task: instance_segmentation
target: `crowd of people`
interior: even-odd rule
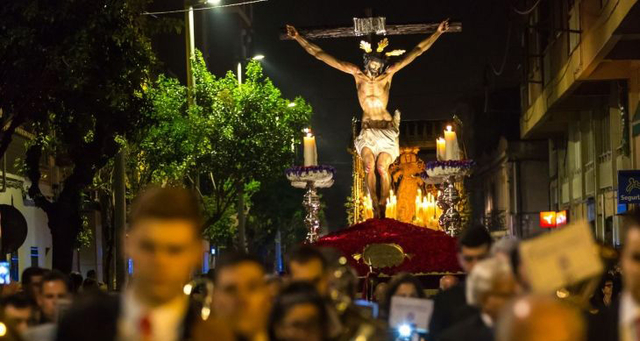
[[[260,259],[248,254],[229,252],[221,256],[212,272],[194,276],[199,268],[202,246],[202,218],[197,199],[188,190],[173,188],[147,190],[132,206],[124,249],[127,257],[133,261],[134,270],[122,292],[108,292],[92,270],[83,278],[77,272],[68,276],[55,270],[28,268],[23,272],[21,284],[2,287],[0,337],[11,340],[110,341],[244,340],[248,341],[411,340],[442,341],[589,341],[640,340],[640,213],[632,213],[625,218],[626,238],[619,262],[620,266],[605,274],[596,292],[576,294],[562,290],[552,296],[532,292],[528,275],[520,259],[517,238],[504,238],[495,242],[483,226],[469,227],[458,239],[458,261],[465,274],[441,276],[436,294],[426,291],[420,278],[411,274],[399,274],[391,278],[366,279],[376,281],[370,293],[362,293],[362,281],[338,251],[302,245],[288,253],[286,274],[269,274]],[[426,330],[406,334],[389,321],[393,313],[394,297],[431,299],[433,309]]]

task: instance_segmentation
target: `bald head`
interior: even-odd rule
[[[586,341],[585,325],[583,319],[578,309],[550,297],[542,296],[527,296],[513,301],[503,313],[497,325],[497,341]]]
[[[445,275],[440,278],[439,284],[439,288],[442,290],[447,290],[456,285],[459,281],[457,277],[450,275]]]

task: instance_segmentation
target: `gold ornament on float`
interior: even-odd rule
[[[410,258],[410,256],[405,253],[400,245],[393,243],[379,243],[375,244],[371,244],[366,246],[361,254],[354,254],[352,257],[357,261],[361,259],[366,264],[373,268],[379,269],[383,268],[399,266],[403,263],[405,258]]]

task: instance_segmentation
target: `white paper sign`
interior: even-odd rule
[[[597,275],[602,272],[603,266],[598,253],[598,248],[594,240],[590,227],[586,221],[580,221],[548,234],[521,243],[520,248],[521,259],[533,291],[543,293],[549,293],[554,291]]]
[[[391,307],[390,312],[389,325],[394,328],[404,324],[413,325],[419,330],[426,331],[428,327],[433,311],[433,300],[428,299],[410,298],[394,296],[391,301]]]

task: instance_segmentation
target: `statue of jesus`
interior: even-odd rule
[[[308,53],[332,67],[354,76],[359,102],[363,111],[361,132],[354,142],[357,151],[364,163],[367,187],[373,204],[374,216],[378,218],[383,216],[391,185],[389,167],[399,155],[399,133],[400,113],[396,111],[393,119],[387,109],[390,88],[393,75],[415,60],[419,56],[429,49],[433,44],[449,27],[448,20],[441,22],[436,31],[430,36],[422,41],[400,61],[387,67],[389,57],[402,55],[405,51],[401,50],[395,50],[382,54],[389,42],[386,38],[379,42],[376,51],[372,50],[370,43],[362,41],[360,45],[361,49],[365,50],[364,59],[364,70],[351,63],[339,60],[328,54],[316,45],[310,42],[298,33],[295,27],[287,24],[287,32],[290,37],[298,42]],[[376,169],[380,179],[380,192],[377,194],[377,178]]]

